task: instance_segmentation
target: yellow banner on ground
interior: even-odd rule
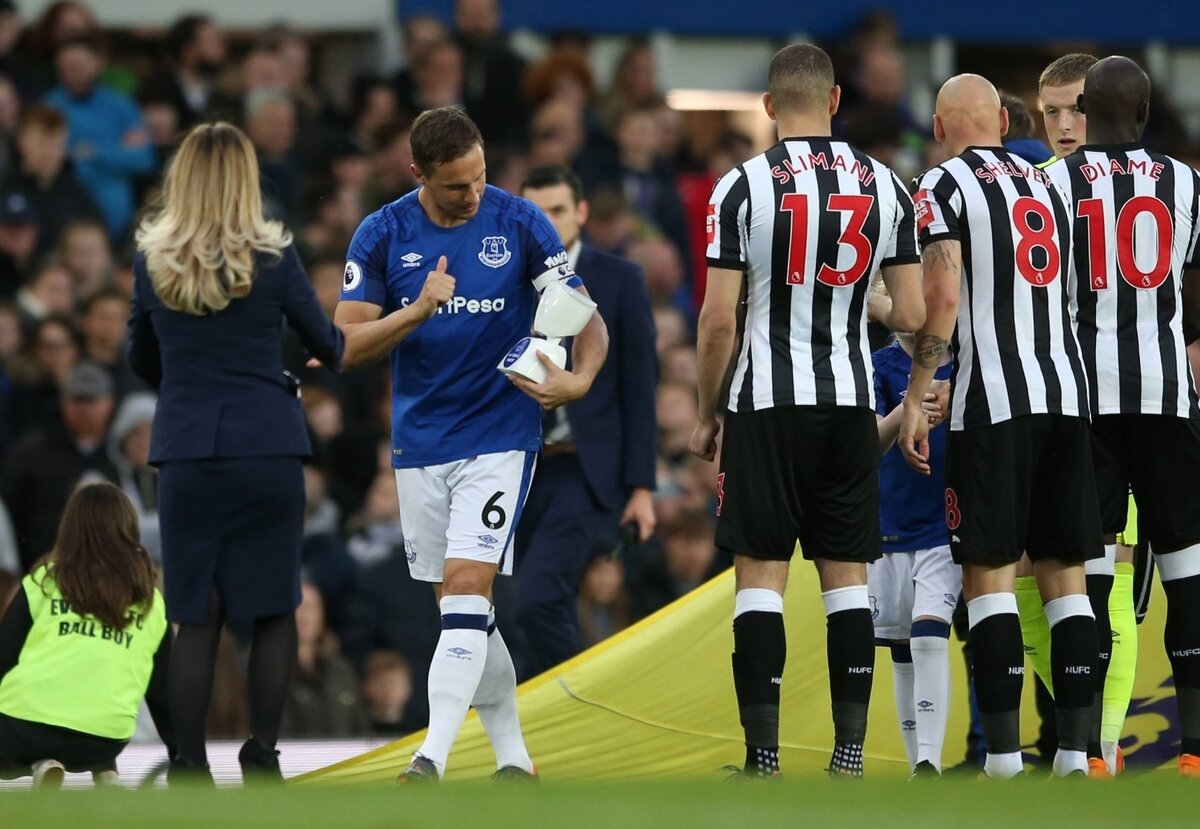
[[[731,678],[733,575],[729,570],[673,604],[553,670],[523,684],[518,691],[520,714],[529,749],[544,780],[564,780],[716,776],[722,766],[744,761],[744,747]],[[825,620],[814,567],[796,560],[785,603],[789,654],[782,687],[781,764],[785,774],[815,773],[827,765],[833,741],[825,651]],[[1165,600],[1159,588],[1146,621],[1141,627],[1139,674],[1126,731],[1134,740],[1126,752],[1131,761],[1150,758],[1154,765],[1178,756],[1178,737],[1169,667],[1161,642]],[[890,659],[886,650],[878,650],[866,754],[866,774],[906,775],[907,771],[892,698]],[[423,740],[423,732],[297,779],[300,783],[337,784],[393,780]],[[448,765],[447,780],[484,779],[496,769],[491,747],[474,712],[462,728]],[[962,760],[968,724],[967,689],[961,644],[951,639],[953,697],[944,755],[945,766]],[[1038,723],[1028,682],[1022,716],[1024,742],[1033,743]]]

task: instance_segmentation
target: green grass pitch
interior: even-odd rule
[[[1108,781],[1053,781],[1040,774],[1005,783],[956,778],[914,784],[893,780],[856,782],[807,777],[764,784],[731,784],[716,775],[709,781],[581,784],[443,784],[439,785],[278,788],[226,790],[12,792],[0,796],[0,825],[7,827],[83,827],[89,829],[214,828],[229,829],[350,829],[360,827],[437,829],[511,827],[634,829],[645,827],[869,827],[873,829],[993,829],[1101,827],[1196,827],[1200,781],[1181,780],[1166,771]]]

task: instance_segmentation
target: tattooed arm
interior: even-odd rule
[[[961,289],[961,245],[957,239],[941,239],[925,245],[922,254],[923,284],[926,312],[925,323],[918,332],[899,439],[900,448],[910,466],[923,474],[929,474],[928,418],[921,406],[936,371],[946,357],[957,318]]]

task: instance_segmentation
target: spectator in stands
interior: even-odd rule
[[[67,225],[79,219],[98,219],[100,214],[88,191],[78,180],[67,157],[68,128],[62,114],[52,107],[36,105],[24,111],[17,137],[19,157],[16,167],[4,185],[19,190],[29,196],[39,229],[34,256],[43,256],[54,249]]]
[[[392,121],[381,125],[376,129],[372,141],[373,151],[371,157],[373,168],[371,179],[363,194],[363,203],[368,210],[374,210],[399,198],[417,187],[417,183],[412,173],[413,159],[409,140],[410,123],[402,121]]]
[[[615,134],[622,113],[654,104],[659,97],[658,86],[653,54],[648,40],[638,39],[631,43],[619,59],[611,86],[600,102],[601,123]]]
[[[12,79],[5,75],[0,75],[0,178],[7,178],[15,170],[14,159],[16,152],[16,136],[20,121],[21,103],[16,86]]]
[[[463,103],[477,125],[487,144],[513,147],[524,143],[528,114],[520,86],[525,69],[525,61],[510,48],[507,36],[500,28],[501,12],[498,0],[456,0],[454,11],[455,37],[462,51],[463,63]]]
[[[114,265],[112,246],[103,224],[94,220],[80,219],[72,222],[63,229],[60,239],[59,250],[60,259],[70,274],[76,301],[84,300],[99,291],[112,286]]]
[[[106,452],[105,437],[113,411],[112,380],[104,369],[93,364],[81,363],[71,370],[62,388],[60,418],[37,427],[17,441],[0,474],[0,492],[13,520],[23,568],[28,570],[37,559],[51,549],[62,512],[72,491],[82,481],[117,480],[117,472]]]
[[[694,422],[696,415],[696,392],[694,387],[680,382],[663,380],[658,389],[657,402],[657,410],[659,434],[659,451],[662,456],[674,462],[682,461],[687,455],[687,447],[690,436],[690,431],[686,424]]]
[[[280,732],[284,738],[343,738],[363,736],[371,733],[371,724],[360,694],[358,678],[349,662],[339,654],[337,639],[326,625],[324,599],[316,586],[307,582],[302,585],[302,600],[297,610],[298,649],[297,670],[288,692]]]
[[[29,57],[36,63],[43,76],[40,80],[47,85],[52,83],[54,55],[58,46],[67,39],[83,35],[99,37],[103,34],[93,14],[87,6],[74,0],[56,0],[44,8],[42,13],[29,29]],[[45,91],[44,87],[38,90],[38,95]]]
[[[683,313],[678,309],[669,305],[660,304],[654,307],[653,312],[656,334],[656,352],[661,362],[671,350],[677,347],[690,344],[691,340],[687,321]]]
[[[586,137],[583,110],[567,100],[553,99],[540,104],[533,114],[530,130],[530,164],[534,166],[572,166],[584,148]]]
[[[348,553],[345,541],[340,532],[340,509],[328,495],[328,483],[324,472],[319,466],[309,463],[304,468],[305,494],[304,525],[301,552],[301,570],[303,578],[314,585],[324,599],[324,619],[332,630],[339,633],[344,629],[349,605],[353,599],[359,576],[359,563]],[[318,387],[309,387],[304,397],[329,396],[328,392]]]
[[[33,200],[25,190],[6,187],[0,190],[0,297],[14,297],[28,274],[39,239],[38,219]]]
[[[642,267],[645,273],[646,283],[652,302],[656,304],[672,303],[687,313],[692,313],[690,294],[680,294],[680,289],[684,282],[684,266],[676,248],[667,239],[659,238],[650,238],[635,242],[628,247],[627,254],[629,259]]]
[[[152,425],[157,402],[155,393],[142,391],[129,394],[118,406],[107,440],[107,452],[117,472],[117,483],[130,501],[138,517],[142,544],[159,566],[162,560],[161,538],[157,505],[157,491],[158,471],[149,462]]]
[[[287,87],[287,72],[278,42],[272,39],[265,38],[257,41],[243,59],[241,70],[242,92],[244,98],[257,91],[264,90],[286,93]]]
[[[84,35],[66,39],[56,48],[55,59],[60,85],[47,95],[46,103],[62,112],[69,126],[69,149],[79,180],[89,191],[100,210],[111,238],[120,239],[130,227],[135,210],[133,178],[154,168],[155,154],[135,103],[129,97],[97,84],[103,63],[99,44],[93,36]]]
[[[297,223],[299,206],[301,170],[294,152],[297,130],[297,116],[295,104],[286,93],[275,90],[256,90],[246,96],[246,130],[257,151],[264,204],[267,215],[291,226]]]
[[[189,14],[178,19],[168,30],[165,43],[167,66],[147,84],[169,103],[175,114],[176,130],[185,130],[207,117],[215,91],[217,79],[226,62],[227,54],[225,39],[220,29],[209,16],[202,14]]]
[[[607,161],[601,159],[582,164],[579,172],[587,192],[595,193],[608,189],[620,191],[641,218],[658,229],[673,245],[687,272],[688,238],[681,200],[674,183],[672,171],[660,160],[661,135],[658,104],[654,102],[630,107],[617,115],[615,131],[617,150],[616,157]]]
[[[71,274],[65,267],[52,261],[44,265],[31,276],[17,293],[16,302],[23,329],[28,333],[42,320],[49,316],[57,315],[67,317],[73,313],[75,304],[75,292]]]
[[[78,334],[67,315],[58,314],[45,317],[34,325],[28,335],[26,352],[12,362],[13,391],[9,409],[9,420],[12,438],[17,438],[29,429],[56,421],[59,416],[59,402],[63,385],[80,359],[81,345]]]
[[[16,4],[13,0],[0,0],[0,74],[11,78],[20,90],[20,81],[25,71],[17,49],[23,31],[23,27]]]
[[[590,199],[592,207],[587,231],[588,240],[600,250],[619,255],[624,255],[629,245],[641,228],[639,219],[632,207],[622,194],[615,190],[600,190]]]
[[[463,53],[459,45],[452,40],[444,40],[430,46],[422,61],[412,68],[414,87],[409,107],[404,113],[410,119],[415,118],[422,110],[443,106],[462,104],[464,100],[463,77]]]
[[[620,560],[611,558],[606,555],[595,555],[584,570],[580,586],[578,608],[583,648],[589,648],[625,628],[629,623],[629,600],[624,581],[624,567]]]
[[[373,730],[380,735],[399,736],[425,726],[424,720],[413,715],[414,681],[409,661],[397,651],[380,650],[371,654],[364,667],[363,694],[368,707],[368,714]]]
[[[717,574],[720,568],[716,560],[713,542],[715,527],[708,511],[687,510],[680,513],[663,534],[661,551],[652,551],[641,570],[640,576],[633,589],[633,608],[635,618],[641,618],[675,601]]]
[[[83,353],[84,359],[101,366],[107,370],[114,381],[115,400],[119,403],[131,392],[149,388],[133,372],[125,355],[129,309],[129,298],[114,288],[105,288],[93,294],[85,300],[80,317],[79,329],[83,339]]]
[[[399,112],[395,90],[391,83],[378,76],[366,75],[356,79],[352,87],[351,105],[352,121],[351,128],[345,140],[364,154],[376,151],[375,136],[379,128],[396,120]]]
[[[595,79],[586,54],[570,49],[553,49],[546,57],[528,69],[523,80],[523,94],[531,107],[536,108],[550,101],[567,105],[580,112],[585,112],[593,105],[595,97]]]
[[[448,32],[441,21],[431,15],[419,14],[406,19],[402,27],[402,39],[405,64],[393,77],[392,84],[396,92],[399,109],[403,112],[411,113],[420,111],[416,99],[416,82],[415,77],[419,67],[424,63],[432,47],[448,38]]]

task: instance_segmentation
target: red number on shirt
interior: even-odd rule
[[[1049,206],[1031,197],[1021,197],[1015,202],[1013,210],[1013,221],[1020,237],[1015,254],[1017,270],[1025,280],[1034,286],[1045,286],[1053,282],[1059,273],[1061,260],[1056,238],[1054,218]],[[1037,248],[1045,252],[1045,264],[1040,267],[1034,263],[1034,252]],[[1037,215],[1040,220],[1039,228],[1033,228],[1030,221],[1031,215]]]
[[[840,270],[822,262],[816,280],[834,287],[853,285],[865,275],[873,259],[873,244],[862,232],[875,199],[874,195],[833,193],[828,197],[826,210],[849,213],[848,222],[838,238],[839,251],[843,244],[854,251],[854,259],[846,269]],[[791,213],[791,229],[786,281],[790,285],[803,285],[808,248],[808,198],[806,194],[790,193],[783,196],[781,208]]]
[[[724,491],[723,489],[725,477],[725,473],[719,473],[716,480],[716,492],[718,500],[716,515],[721,516],[724,500]]]
[[[945,511],[947,528],[952,531],[957,529],[961,525],[962,514],[958,507],[958,503],[956,494],[952,488],[945,489]]]
[[[1152,196],[1140,195],[1133,197],[1122,206],[1116,221],[1117,269],[1128,284],[1137,289],[1155,289],[1163,284],[1170,272],[1173,231],[1170,210],[1161,200]],[[1080,200],[1076,215],[1085,219],[1088,237],[1089,281],[1093,291],[1108,289],[1107,266],[1107,239],[1102,198]],[[1142,271],[1135,258],[1135,233],[1137,221],[1142,215],[1149,215],[1154,223],[1155,261],[1149,271]]]

